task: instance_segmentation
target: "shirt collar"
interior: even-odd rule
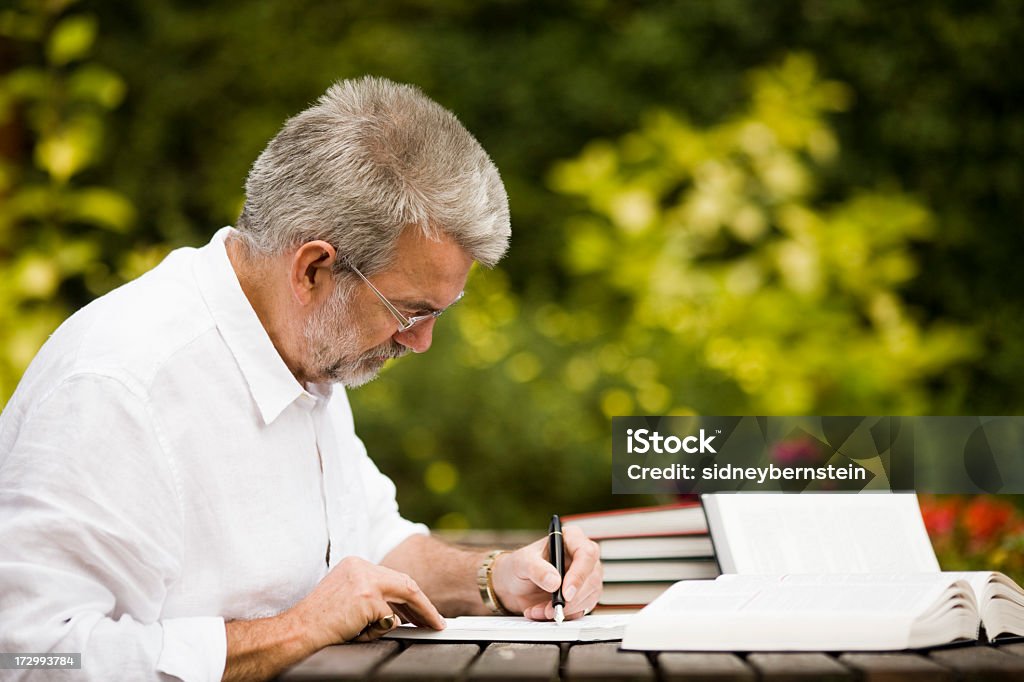
[[[227,254],[225,243],[227,236],[233,231],[231,227],[224,227],[216,233],[208,244],[200,249],[193,268],[201,293],[223,339],[236,361],[248,385],[251,394],[265,423],[270,424],[291,404],[302,396],[319,397],[310,395],[293,375],[278,352],[243,291]],[[317,393],[330,393],[330,387],[316,386]]]

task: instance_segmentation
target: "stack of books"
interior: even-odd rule
[[[599,605],[607,607],[638,608],[650,603],[677,581],[713,578],[720,575],[703,510],[697,501],[669,505],[608,511],[564,516],[563,524],[577,526],[599,544],[604,571],[604,585]]]

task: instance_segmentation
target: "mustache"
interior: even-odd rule
[[[387,360],[400,358],[408,353],[410,349],[394,341],[389,341],[377,349],[371,350],[364,355],[364,360]]]

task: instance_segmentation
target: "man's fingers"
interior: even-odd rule
[[[551,620],[553,617],[553,608],[549,600],[533,605],[524,610],[524,616],[529,619],[538,621]],[[551,615],[548,614],[548,609],[551,609]]]
[[[371,641],[380,637],[394,629],[400,624],[400,619],[396,614],[392,613],[380,618],[366,625],[360,633],[353,639],[358,642],[364,642]]]
[[[547,592],[553,592],[559,588],[562,584],[562,578],[552,564],[544,559],[532,554],[529,558],[529,564],[526,568],[527,572],[527,576],[530,581],[541,589]]]
[[[576,613],[567,613],[564,618],[568,621],[578,619],[590,613],[591,609],[585,609],[585,610],[574,612]]]
[[[401,622],[399,617],[394,613],[377,620],[371,626],[372,628],[380,630],[384,632],[389,632],[397,627]]]
[[[401,609],[401,615],[408,621],[419,626],[429,627],[439,630],[445,628],[445,621],[441,615],[412,578],[404,574],[389,570],[389,575],[381,586],[381,590],[388,602]]]
[[[570,565],[563,581],[563,594],[568,602],[575,599],[584,582],[596,572],[599,580],[601,579],[600,554],[597,544],[591,540],[578,528],[571,525],[563,526],[563,537],[570,560]]]
[[[414,624],[414,625],[423,626],[423,624],[418,622],[414,612],[403,604],[395,603],[391,603],[391,606],[395,612],[399,615],[402,621]]]
[[[565,610],[568,618],[578,618],[595,606],[601,593],[603,573],[599,559],[599,547],[579,529],[571,525],[563,526],[563,539],[570,562],[564,578],[561,582],[562,594],[566,601]],[[529,579],[543,591],[550,592],[557,588],[559,584],[557,573],[544,556],[534,556],[532,561],[523,562],[527,575],[521,576]],[[554,616],[554,609],[549,598],[525,608],[524,615],[533,620],[551,620]]]
[[[593,571],[586,579],[580,587],[572,600],[567,600],[566,608],[566,613],[579,611],[594,607],[599,599],[603,588],[601,571]]]
[[[546,557],[547,538],[545,538],[528,547],[537,546],[538,552],[525,551],[521,550],[515,553],[517,560],[513,572],[517,578],[529,581],[540,589],[547,592],[554,592],[561,584],[561,576]]]

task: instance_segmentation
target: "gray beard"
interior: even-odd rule
[[[400,357],[408,352],[408,348],[392,340],[366,351],[359,352],[359,327],[349,310],[343,292],[339,289],[317,310],[312,313],[304,328],[304,334],[309,362],[309,370],[315,382],[340,383],[349,388],[359,387],[375,379],[387,360]]]

